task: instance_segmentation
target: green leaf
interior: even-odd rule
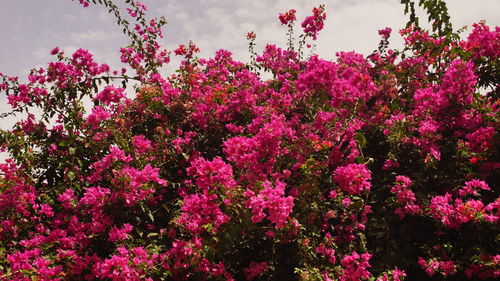
[[[360,148],[361,149],[365,148],[367,144],[367,141],[365,137],[362,133],[358,132],[359,133],[356,133],[355,137]]]
[[[147,214],[149,218],[151,221],[152,222],[156,221],[155,220],[153,215],[151,211],[148,211]]]
[[[148,233],[147,236],[149,238],[159,236],[159,234],[155,232],[151,232],[153,233]]]

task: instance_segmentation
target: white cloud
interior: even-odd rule
[[[85,43],[93,42],[97,42],[102,41],[111,40],[120,36],[117,32],[110,32],[103,30],[93,30],[92,29],[82,32],[71,32],[69,36],[70,39],[76,43],[80,43],[87,42]]]
[[[42,47],[37,47],[32,53],[33,57],[37,60],[41,61],[42,60],[48,60],[50,57],[50,49],[49,51],[46,47],[40,46]]]
[[[62,18],[65,20],[70,21],[76,21],[80,19],[79,17],[73,14],[65,14],[63,16],[62,14]]]

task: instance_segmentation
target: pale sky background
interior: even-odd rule
[[[233,52],[235,59],[248,61],[248,43],[245,36],[248,31],[255,31],[257,35],[257,50],[262,50],[266,43],[277,44],[286,48],[286,27],[280,25],[278,14],[292,8],[297,10],[298,22],[296,28],[300,31],[300,23],[304,17],[310,15],[312,8],[321,4],[326,4],[327,18],[324,30],[320,33],[317,51],[323,58],[333,59],[336,51],[356,51],[366,55],[376,48],[380,38],[376,30],[389,26],[393,28],[392,47],[399,48],[402,42],[397,32],[408,21],[399,0],[280,0],[276,1],[252,0],[142,0],[148,7],[150,16],[166,16],[168,23],[164,29],[165,38],[161,42],[167,49],[172,50],[182,43],[195,42],[201,49],[200,57],[209,57],[218,49],[227,49]],[[97,62],[109,64],[112,69],[120,69],[118,48],[127,44],[127,39],[115,23],[114,17],[108,14],[103,6],[91,6],[83,9],[78,3],[68,0],[0,0],[0,72],[25,79],[31,68],[45,66],[53,59],[49,54],[50,50],[57,46],[70,54],[78,48],[88,49],[94,54]],[[491,26],[500,26],[500,0],[447,0],[449,11],[455,29],[483,20]],[[9,110],[5,96],[0,96],[0,114]],[[12,125],[13,119],[0,120],[0,128],[6,128]],[[177,66],[175,62],[167,67],[166,71],[171,73]],[[421,18],[422,24],[426,20]]]

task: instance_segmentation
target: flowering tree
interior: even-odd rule
[[[212,59],[197,58],[198,49],[192,42],[173,51],[184,59],[175,75],[163,77],[159,69],[169,61],[170,53],[158,45],[164,19],[146,19],[146,7],[137,1],[126,0],[128,16],[123,16],[111,0],[78,0],[82,5],[99,4],[106,6],[132,41],[119,52],[128,70],[115,70],[96,62],[88,51],[80,49],[69,56],[56,47],[51,53],[55,59],[45,68],[33,69],[26,84],[2,74],[0,88],[7,96],[13,114],[28,113],[10,130],[0,131],[1,148],[11,156],[0,167],[0,280],[404,280],[435,280],[492,279],[499,276],[498,218],[500,213],[498,136],[500,29],[474,23],[472,33],[463,41],[451,28],[443,1],[419,1],[428,11],[435,33],[419,28],[412,1],[402,1],[411,17],[408,27],[400,32],[406,42],[401,51],[387,49],[391,28],[379,31],[382,40],[377,50],[367,57],[353,52],[339,52],[334,60],[304,55],[304,50],[323,28],[326,15],[322,5],[301,23],[303,32],[295,43],[293,35],[296,18],[294,9],[279,15],[280,22],[288,28],[289,43],[285,49],[268,44],[262,53],[255,52],[255,32],[247,35],[252,61],[244,63],[233,60],[229,51],[219,50]],[[42,112],[38,117],[31,113],[36,107]],[[263,80],[263,73],[270,73],[272,78]],[[126,90],[135,92],[134,97],[127,97]]]

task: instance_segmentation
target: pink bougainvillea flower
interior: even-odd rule
[[[370,182],[371,178],[371,172],[367,169],[365,165],[361,164],[350,164],[346,166],[338,167],[334,172],[334,181],[339,185],[339,189],[352,195],[358,194],[366,191],[370,190],[371,184]]]
[[[293,23],[296,19],[296,11],[295,9],[291,9],[285,13],[280,13],[279,15],[279,19],[282,25],[286,25],[290,23]]]
[[[322,30],[324,26],[324,22],[326,19],[326,14],[323,6],[319,6],[312,9],[313,14],[312,16],[308,16],[301,24],[305,33],[310,35],[314,41],[317,39],[318,32]]]

